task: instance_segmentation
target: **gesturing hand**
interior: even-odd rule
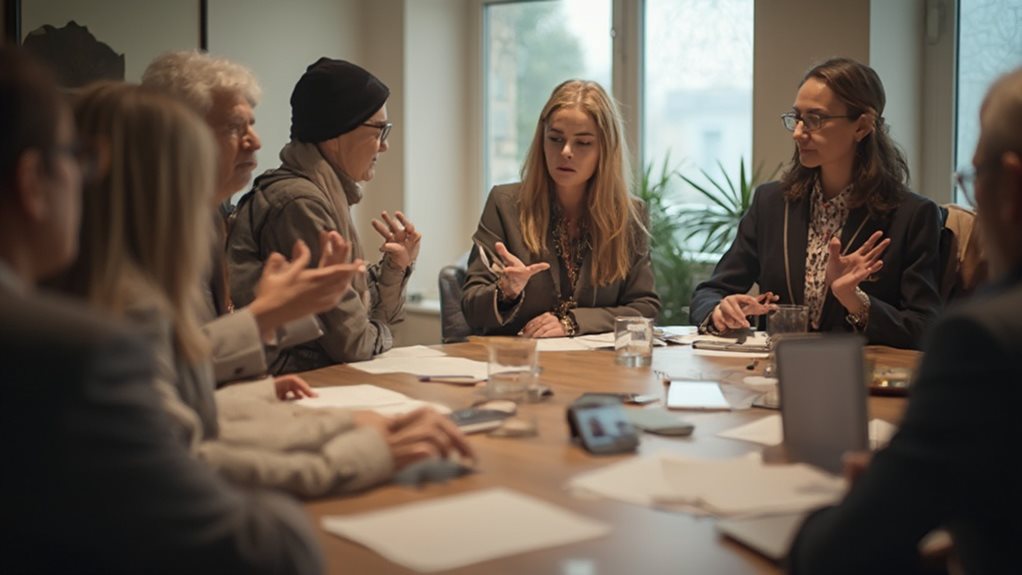
[[[746,294],[735,294],[724,297],[714,309],[711,315],[714,326],[718,332],[748,328],[751,327],[746,316],[757,316],[766,314],[776,309],[774,302],[778,301],[780,297],[770,292],[766,292],[757,296],[753,296]]]
[[[839,299],[853,293],[856,287],[869,276],[878,272],[883,266],[883,261],[879,258],[890,244],[890,238],[881,240],[883,234],[880,230],[872,234],[858,249],[846,255],[841,255],[841,241],[836,237],[832,238],[828,246],[829,254],[826,270],[826,281],[835,295]]]
[[[356,275],[365,271],[363,261],[347,262],[350,252],[350,245],[335,231],[320,233],[321,257],[317,268],[307,268],[312,255],[307,245],[301,239],[295,243],[290,263],[279,253],[272,253],[265,263],[261,277],[255,291],[256,297],[249,307],[255,317],[261,333],[267,335],[283,324],[310,314],[326,311],[336,306]]]
[[[535,317],[526,324],[521,331],[521,335],[533,338],[560,337],[566,336],[563,325],[558,317],[551,312],[547,312]]]
[[[275,376],[274,381],[275,392],[278,399],[282,401],[290,399],[300,399],[304,397],[317,397],[318,395],[305,380],[298,376],[294,375]]]
[[[521,260],[509,252],[503,242],[497,242],[495,246],[496,252],[503,262],[504,266],[498,281],[500,290],[506,298],[515,299],[524,289],[531,277],[540,272],[549,269],[550,265],[546,261],[526,266]]]
[[[381,214],[383,221],[373,219],[371,223],[373,227],[385,241],[380,250],[390,258],[391,263],[403,270],[408,268],[416,259],[420,248],[421,233],[417,232],[413,224],[398,210],[394,215],[396,219],[390,217],[384,210]]]

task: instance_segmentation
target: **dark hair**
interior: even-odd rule
[[[17,161],[26,150],[36,149],[42,152],[44,166],[48,171],[52,166],[52,160],[56,144],[59,109],[63,105],[59,90],[49,70],[19,49],[8,46],[0,46],[0,127],[0,186],[4,196],[13,188]]]
[[[897,207],[900,195],[906,191],[909,178],[909,170],[904,156],[889,135],[889,128],[883,117],[886,95],[880,78],[872,68],[849,58],[833,58],[815,66],[806,73],[799,86],[811,78],[824,82],[847,107],[847,113],[853,120],[867,113],[873,114],[875,121],[874,130],[857,144],[852,173],[852,205],[866,205],[872,215],[881,215]],[[797,146],[781,181],[787,197],[792,200],[807,196],[815,182],[819,168],[807,168],[800,163]]]

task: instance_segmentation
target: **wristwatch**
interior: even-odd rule
[[[848,313],[846,316],[846,321],[858,330],[864,329],[868,322],[869,314],[871,303],[868,294],[856,286],[854,294],[859,298],[862,308],[859,313]]]

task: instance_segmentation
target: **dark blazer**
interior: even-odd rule
[[[15,294],[0,286],[0,380],[4,385],[5,412],[0,422],[0,436],[5,438],[2,501],[4,528],[5,573],[320,573],[323,567],[316,539],[301,508],[275,494],[242,494],[190,456],[172,431],[152,387],[152,361],[140,338],[104,323],[62,300]]]
[[[1022,557],[1017,546],[1022,538],[1022,490],[1018,485],[1016,468],[1022,432],[1017,410],[1022,403],[1019,362],[1022,357],[1022,267],[1009,281],[959,308],[938,322],[930,335],[902,425],[888,447],[875,455],[871,464],[840,505],[819,511],[807,518],[792,547],[789,559],[792,574],[913,573],[919,571],[917,544],[931,530],[941,526],[949,530],[966,573],[1022,573]]]
[[[882,218],[869,216],[866,206],[851,209],[842,231],[842,248],[854,251],[879,229],[892,241],[882,257],[884,266],[875,280],[862,282],[859,287],[870,297],[871,305],[865,334],[869,343],[915,349],[920,347],[923,333],[942,307],[938,287],[938,253],[940,226],[939,208],[932,201],[910,192],[902,192],[900,196],[900,206]],[[710,279],[696,287],[691,304],[691,320],[698,325],[704,321],[724,296],[747,292],[756,282],[761,292],[771,291],[780,296],[780,304],[804,303],[805,263],[807,250],[810,203],[808,197],[786,203],[780,182],[771,182],[757,188],[749,210],[742,219],[734,242],[718,263]],[[847,311],[829,292],[821,314],[820,331],[851,331],[852,327],[846,320]],[[790,275],[785,274],[785,210],[788,214],[787,247]]]
[[[473,239],[482,245],[496,258],[495,244],[499,241],[527,265],[542,262],[550,263],[550,270],[533,275],[524,289],[524,297],[514,309],[497,314],[496,301],[496,278],[483,264],[474,245],[468,264],[468,273],[462,297],[462,308],[468,324],[476,334],[517,334],[529,320],[555,308],[559,300],[562,264],[552,249],[538,258],[533,258],[525,244],[519,225],[520,184],[495,186],[491,191]],[[632,255],[631,267],[625,279],[597,288],[591,280],[591,253],[583,261],[574,294],[578,307],[573,310],[580,334],[613,331],[615,316],[642,316],[655,319],[660,309],[660,299],[654,288],[654,277],[645,233],[633,228],[632,235],[640,240]],[[553,231],[548,230],[547,245],[553,246]]]

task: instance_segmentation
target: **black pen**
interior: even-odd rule
[[[433,375],[431,376],[419,376],[418,379],[421,382],[438,382],[464,384],[476,383],[484,380],[484,378],[480,378],[472,375]]]

